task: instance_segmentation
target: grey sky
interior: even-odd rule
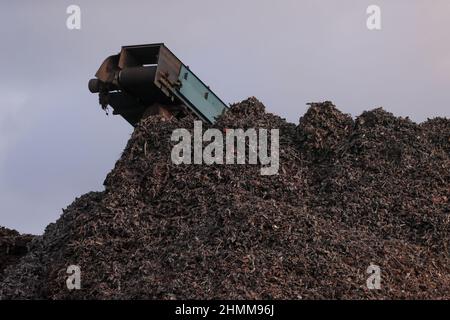
[[[97,104],[97,97],[87,91],[87,83],[105,57],[118,52],[122,45],[163,42],[223,99],[228,104],[254,95],[265,103],[269,111],[296,123],[310,101],[333,100],[343,111],[356,115],[364,110],[382,106],[397,115],[408,116],[418,122],[437,115],[450,117],[450,0],[371,0],[271,0],[212,0],[88,1],[73,0],[69,1],[2,1],[0,5],[0,26],[2,73],[0,87],[0,224],[23,232],[42,233],[47,224],[56,220],[62,211],[75,197],[92,190],[101,190],[104,177],[113,167],[133,129],[120,117],[106,117]],[[375,3],[382,8],[382,31],[369,31],[366,27],[366,7]],[[66,29],[66,8],[71,4],[80,5],[82,12],[82,30]]]

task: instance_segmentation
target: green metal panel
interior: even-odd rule
[[[186,67],[183,64],[180,71],[179,79],[181,86],[177,91],[177,95],[186,103],[192,108],[195,113],[203,119],[211,123],[214,123],[216,118],[224,112],[227,108],[227,106],[193,73]]]

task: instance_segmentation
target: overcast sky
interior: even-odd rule
[[[381,106],[397,115],[408,116],[419,122],[436,115],[450,117],[450,0],[369,0],[232,0],[62,1],[21,1],[1,1],[0,8],[1,71],[0,85],[0,225],[39,235],[48,223],[55,221],[62,211],[74,198],[92,190],[102,190],[104,177],[112,169],[133,129],[120,117],[106,116],[97,105],[98,97],[88,92],[87,83],[106,56],[119,52],[121,45],[163,42],[228,104],[254,95],[264,102],[268,110],[295,122],[306,111],[306,102],[331,100],[342,110],[355,116],[368,109]],[[381,7],[381,31],[369,31],[366,26],[366,9],[372,3]],[[66,9],[71,3],[81,7],[81,30],[68,30],[66,26]]]

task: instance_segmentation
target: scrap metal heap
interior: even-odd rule
[[[33,241],[29,254],[7,269],[0,283],[0,299],[271,299],[450,299],[449,229],[450,120],[436,119],[418,125],[378,109],[364,113],[355,119],[342,113],[329,103],[313,104],[297,125],[265,112],[262,104],[254,98],[231,107],[212,127],[221,130],[228,128],[280,128],[280,167],[278,175],[262,176],[257,165],[177,165],[171,162],[172,131],[183,127],[193,133],[193,117],[161,121],[161,116],[147,117],[135,129],[121,157],[105,180],[105,191],[88,193],[75,200],[64,212],[58,221],[49,225],[44,235]],[[82,274],[82,290],[67,290],[67,267],[73,264],[80,265]],[[381,267],[381,290],[368,290],[366,270],[372,263]]]

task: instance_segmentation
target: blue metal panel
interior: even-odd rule
[[[179,76],[179,80],[182,86],[177,91],[177,95],[194,110],[195,113],[203,119],[211,123],[214,123],[217,117],[223,113],[227,108],[227,106],[193,73],[186,67],[182,65]]]

